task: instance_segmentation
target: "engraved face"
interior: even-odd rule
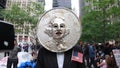
[[[66,30],[65,21],[63,19],[59,18],[55,18],[55,19],[51,21],[52,34],[54,39],[63,38],[65,34]]]
[[[49,42],[50,43],[51,42],[52,45],[54,45],[54,49],[56,47],[57,50],[65,50],[67,47],[65,46],[65,41],[63,39],[65,36],[69,34],[69,29],[68,28],[66,28],[65,22],[63,18],[60,18],[58,17],[58,18],[57,17],[50,20],[49,24],[48,24],[48,27],[46,29],[45,32],[49,37],[53,38],[53,40],[51,40],[45,43],[48,43]],[[48,45],[48,47],[51,47]],[[57,47],[56,46],[57,46]]]
[[[50,10],[42,15],[40,18],[37,29],[37,35],[38,39],[42,46],[49,50],[53,52],[64,52],[72,48],[78,41],[81,35],[81,22],[80,24],[79,20],[76,15],[72,12],[71,13],[71,9],[69,12],[69,9],[65,9],[59,8],[61,9],[54,9]]]

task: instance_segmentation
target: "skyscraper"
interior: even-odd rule
[[[71,9],[79,18],[81,16],[82,2],[82,0],[74,0],[76,1],[72,0],[45,0],[45,11],[49,10],[53,8],[59,7],[63,7]]]
[[[71,8],[71,0],[53,0],[53,8],[56,7],[64,7],[72,9]]]
[[[0,0],[0,10],[3,9],[5,9],[6,4],[6,0]],[[0,11],[0,20],[3,20],[4,19]]]
[[[6,0],[0,0],[0,6],[1,8],[5,8],[6,2]]]

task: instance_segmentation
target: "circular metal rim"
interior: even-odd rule
[[[39,41],[43,47],[44,47],[48,50],[54,52],[64,52],[70,49],[74,46],[76,45],[76,44],[80,38],[82,33],[82,29],[81,22],[76,15],[76,14],[69,9],[65,8],[54,8],[56,9],[52,9],[45,12],[40,18],[39,22],[37,26],[37,36]],[[39,37],[38,32],[39,34],[39,30],[38,29],[39,29],[39,25],[42,18],[43,16],[44,18],[44,14],[45,15],[51,11],[58,10],[59,9],[63,9],[63,10],[71,12],[75,17],[78,21],[80,26],[79,28],[80,30],[78,31],[80,31],[79,35],[79,39],[78,38],[75,40],[78,40],[74,42],[77,42],[72,46],[65,50],[61,51],[52,50],[45,46],[47,45],[44,45],[44,44]]]

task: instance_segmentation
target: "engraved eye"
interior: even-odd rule
[[[57,24],[53,24],[53,27],[56,28],[59,26]]]
[[[65,24],[60,24],[60,27],[63,28],[65,27]]]

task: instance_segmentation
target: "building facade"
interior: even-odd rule
[[[26,32],[25,29],[22,28],[24,27],[28,27],[30,32],[31,30],[31,28],[32,24],[24,22],[23,27],[20,27],[16,26],[18,24],[13,24],[16,30],[17,29],[22,30],[22,32],[20,33],[16,33],[15,36],[18,42],[30,42],[30,38],[29,33]],[[7,0],[6,5],[6,9],[11,9],[11,8],[13,4],[17,4],[20,8],[25,9],[25,7],[29,5],[33,2],[38,2],[38,0]]]
[[[46,11],[54,8],[61,7],[65,7],[71,9],[78,17],[79,19],[81,15],[81,11],[82,7],[81,9],[82,5],[82,1],[80,0],[75,0],[77,1],[71,0],[7,0],[7,4],[6,5],[7,9],[11,8],[12,5],[16,3],[22,8],[24,9],[24,7],[30,4],[32,3],[30,2],[39,2],[43,4],[44,6],[44,10]],[[30,40],[29,35],[25,34],[27,33],[21,33],[23,34],[19,33],[15,35],[17,36],[16,37],[18,41],[19,42],[28,40],[29,42]],[[23,26],[28,25],[30,26],[30,24],[23,24]],[[20,29],[21,29],[21,27],[17,28]]]
[[[0,0],[0,10],[5,9],[6,5],[6,0]],[[4,20],[4,19],[1,13],[0,14],[0,20]]]
[[[46,0],[44,1],[45,3],[45,9],[46,11],[57,7],[65,7],[71,9],[80,19],[80,17],[82,13],[81,8],[82,10],[83,4],[82,0],[74,0],[76,1],[72,0],[48,0],[50,1]]]

